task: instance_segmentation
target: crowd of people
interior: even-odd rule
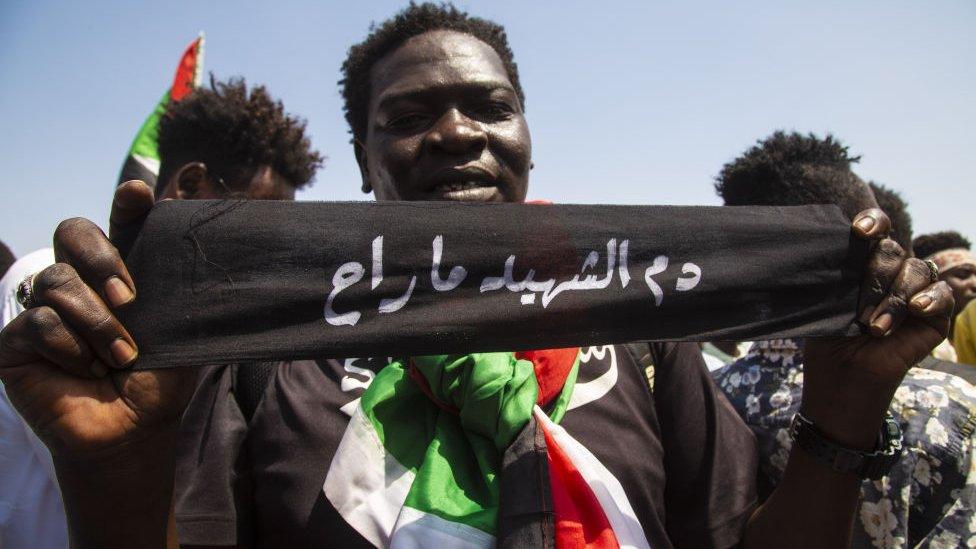
[[[637,342],[615,345],[580,340],[574,352],[486,353],[447,357],[370,357],[136,370],[140,347],[119,316],[140,294],[122,258],[157,201],[232,198],[289,201],[312,180],[324,161],[305,134],[305,124],[260,87],[235,79],[212,82],[168,107],[159,127],[160,170],[155,181],[128,181],[116,188],[108,237],[88,219],[65,220],[53,233],[54,247],[14,261],[6,247],[0,249],[4,328],[0,342],[0,547],[322,547],[395,546],[720,547],[951,547],[976,545],[976,387],[976,259],[968,239],[953,231],[914,236],[909,207],[898,192],[857,176],[849,149],[836,137],[776,131],[716,171],[715,190],[726,206],[837,205],[851,224],[852,236],[870,244],[858,319],[860,336],[757,341]],[[372,29],[363,41],[350,47],[340,83],[363,191],[379,201],[525,201],[532,162],[525,93],[503,26],[443,5],[412,4]],[[402,455],[419,454],[416,467],[395,473],[390,461],[375,479],[348,464],[370,456],[349,450],[364,420],[389,431],[383,410],[396,410],[421,427]],[[527,363],[537,372],[523,383],[488,379],[460,398],[417,378],[421,369],[446,378],[465,366],[517,373]],[[558,473],[554,457],[542,474],[527,465],[532,449],[571,439],[589,466]],[[523,391],[542,413],[539,439],[522,440],[534,422],[532,407],[516,409],[506,393]],[[614,374],[600,395],[573,400],[572,388],[605,379]],[[417,408],[396,385],[399,376],[423,388],[409,394],[433,405]],[[430,176],[446,170],[455,175],[450,181]]]

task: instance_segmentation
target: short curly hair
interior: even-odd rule
[[[169,171],[188,161],[200,161],[226,178],[240,179],[260,166],[271,166],[291,187],[298,189],[309,185],[325,159],[314,149],[305,133],[306,123],[303,119],[285,113],[282,103],[273,99],[264,86],[253,86],[249,93],[244,78],[232,78],[225,82],[217,82],[211,74],[209,88],[199,88],[180,101],[170,103],[160,121],[158,137],[158,149],[161,160],[159,185],[164,185],[169,176]]]
[[[343,77],[339,82],[344,100],[344,113],[354,139],[364,140],[366,134],[370,94],[371,68],[383,57],[394,50],[411,37],[437,30],[448,30],[468,34],[486,43],[498,54],[521,104],[525,109],[525,97],[520,82],[517,66],[504,27],[491,21],[469,15],[448,3],[436,4],[427,2],[420,4],[411,2],[408,7],[380,24],[373,23],[366,39],[350,48],[341,69]]]
[[[726,205],[781,205],[836,204],[852,219],[871,200],[867,188],[851,170],[851,164],[859,161],[860,157],[850,155],[847,148],[831,135],[821,138],[813,134],[804,135],[794,132],[776,131],[731,162],[725,164],[715,182],[715,189]]]
[[[917,257],[924,259],[929,257],[936,253],[944,250],[956,248],[971,249],[971,242],[957,231],[945,231],[935,233],[920,235],[914,239],[913,246]]]
[[[870,180],[868,184],[874,195],[880,209],[887,214],[891,222],[891,229],[890,238],[894,240],[908,252],[912,252],[912,218],[907,209],[907,205],[900,193],[881,184]]]

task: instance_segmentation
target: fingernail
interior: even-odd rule
[[[869,306],[864,309],[858,319],[861,323],[865,325],[869,325],[872,317],[877,307],[873,306]]]
[[[893,319],[892,315],[889,313],[884,313],[873,321],[871,326],[876,335],[887,335],[891,328]]]
[[[130,364],[138,356],[136,351],[124,338],[118,338],[110,344],[110,351],[118,367],[124,367]]]
[[[868,232],[876,225],[876,221],[873,217],[869,216],[865,216],[859,220],[855,223],[858,228],[864,232]]]
[[[97,378],[102,378],[106,376],[109,371],[106,365],[99,360],[94,360],[91,365],[90,369],[93,376]]]
[[[913,301],[913,305],[917,308],[921,310],[925,310],[933,301],[931,297],[927,295],[922,295],[917,297]]]
[[[118,307],[126,304],[130,302],[134,299],[134,294],[130,288],[118,276],[113,276],[105,282],[105,294],[110,303],[114,307]]]

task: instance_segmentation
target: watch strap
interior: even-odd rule
[[[874,451],[867,452],[846,447],[833,441],[818,430],[812,421],[798,413],[794,416],[790,429],[790,436],[794,443],[808,454],[837,472],[857,475],[861,478],[876,480],[885,475],[901,456],[902,450],[902,435],[900,427],[890,414],[886,414],[885,420],[878,438],[878,442]]]

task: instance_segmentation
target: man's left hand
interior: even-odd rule
[[[908,370],[922,359],[947,336],[954,304],[951,289],[944,283],[936,280],[928,264],[918,259],[907,257],[901,246],[887,237],[890,227],[889,218],[879,209],[869,209],[855,216],[852,230],[857,237],[872,241],[872,251],[862,288],[858,320],[866,330],[865,335],[849,338],[810,339],[806,343],[802,413],[823,432],[841,444],[866,449],[874,447],[883,418],[895,391]]]

